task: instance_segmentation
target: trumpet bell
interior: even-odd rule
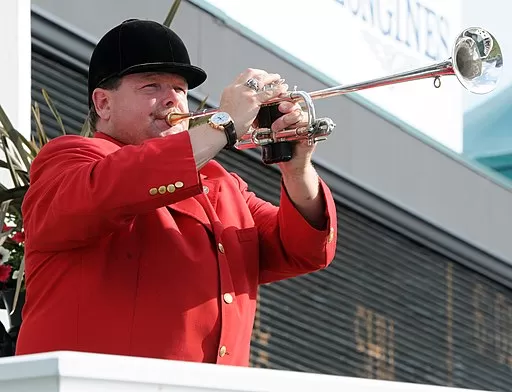
[[[452,57],[454,73],[461,84],[472,93],[481,94],[489,93],[495,89],[503,69],[503,58],[500,46],[495,38],[487,31],[478,27],[472,27],[464,30],[457,38],[453,50]]]

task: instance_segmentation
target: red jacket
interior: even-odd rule
[[[123,146],[102,133],[93,138],[63,136],[56,138],[42,149],[33,163],[31,171],[31,185],[22,206],[26,236],[26,300],[16,354],[61,350],[81,351],[248,366],[251,334],[255,312],[258,285],[299,275],[326,267],[334,258],[336,239],[336,218],[335,207],[329,188],[321,182],[327,205],[328,227],[320,231],[311,227],[296,210],[282,189],[280,209],[256,197],[239,176],[229,173],[213,160],[197,174],[188,132],[168,137],[152,139],[139,146]]]

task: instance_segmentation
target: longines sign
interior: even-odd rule
[[[317,73],[323,74],[338,84],[355,83],[414,69],[448,59],[451,55],[452,46],[461,29],[461,0],[318,0],[307,2],[300,2],[296,0],[246,0],[242,1],[222,0],[204,0],[209,4],[273,45],[281,51],[305,64]],[[418,130],[447,147],[460,153],[462,147],[462,87],[454,76],[441,78],[441,88],[434,88],[433,79],[417,81],[370,89],[356,93],[378,113],[412,129]]]
[[[425,2],[406,0],[333,0],[337,4],[369,27],[376,33],[381,34],[383,39],[388,38],[395,41],[405,50],[409,49],[434,61],[446,60],[450,55],[452,41],[450,35],[452,28],[448,17],[443,10],[437,10]]]

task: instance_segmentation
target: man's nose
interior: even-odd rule
[[[177,91],[172,87],[169,87],[165,89],[164,94],[164,106],[169,107],[173,106],[179,102],[179,96]]]

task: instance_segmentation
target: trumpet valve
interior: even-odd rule
[[[325,140],[332,132],[336,125],[331,118],[320,118],[316,120],[311,129],[311,138],[315,139],[315,141]]]

